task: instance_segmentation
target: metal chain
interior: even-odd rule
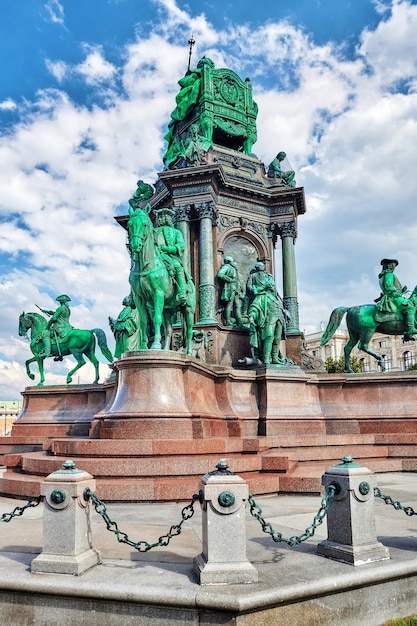
[[[106,524],[107,529],[115,534],[119,542],[124,543],[134,548],[140,552],[146,552],[155,547],[163,547],[168,545],[171,539],[181,533],[182,525],[185,521],[191,518],[194,514],[194,502],[199,499],[199,495],[195,494],[193,495],[191,503],[183,508],[181,512],[182,516],[181,522],[176,525],[172,525],[168,533],[160,537],[156,543],[149,543],[143,540],[136,542],[132,541],[125,532],[119,530],[117,523],[111,520],[107,512],[107,505],[97,497],[88,487],[85,491],[85,497],[90,498],[94,505],[96,512],[102,517]]]
[[[384,500],[385,504],[390,505],[396,510],[400,510],[404,511],[407,516],[417,515],[417,512],[414,511],[412,507],[408,506],[404,507],[399,501],[395,501],[389,496],[382,494],[379,488],[375,487],[374,490],[374,495],[376,498],[380,498]]]
[[[321,501],[321,505],[311,525],[306,529],[304,533],[298,536],[294,535],[287,539],[283,538],[282,534],[274,530],[271,524],[263,519],[262,514],[262,509],[255,502],[252,495],[249,493],[248,500],[250,507],[250,514],[260,522],[263,532],[270,534],[273,541],[277,543],[282,542],[286,543],[290,547],[297,547],[304,541],[310,538],[314,535],[316,528],[322,524],[329,508],[332,500],[336,492],[336,485],[329,485],[326,489],[325,494]]]
[[[8,523],[15,517],[22,516],[25,511],[29,508],[37,507],[42,501],[42,496],[38,496],[30,499],[27,504],[22,507],[15,507],[11,513],[6,513],[2,514],[0,518],[0,522],[4,522]]]

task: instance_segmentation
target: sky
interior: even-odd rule
[[[189,35],[195,38],[192,66],[205,54],[219,67],[228,67],[253,83],[253,96],[259,107],[255,153],[267,166],[278,151],[285,150],[299,186],[305,189],[307,212],[299,218],[296,257],[301,331],[314,332],[326,323],[333,308],[371,302],[379,295],[378,276],[382,257],[398,258],[397,277],[412,290],[417,282],[415,255],[417,235],[417,0],[282,0],[278,3],[175,0],[2,0],[0,28],[0,365],[0,398],[15,400],[29,383],[24,364],[30,353],[29,345],[17,332],[20,312],[56,308],[55,298],[63,292],[71,297],[71,323],[78,328],[103,327],[112,350],[114,343],[107,316],[117,317],[128,288],[129,261],[125,232],[113,218],[127,212],[127,204],[140,178],[153,185],[163,167],[164,138],[180,80],[187,68]],[[46,384],[61,384],[74,363],[71,358],[56,364],[51,358],[46,364]],[[75,382],[92,382],[92,370],[85,366]],[[102,357],[101,381],[110,373]],[[281,290],[279,266],[277,282]]]

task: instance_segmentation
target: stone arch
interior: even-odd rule
[[[232,256],[238,264],[242,276],[246,280],[251,270],[258,259],[264,261],[268,271],[271,271],[271,259],[267,247],[264,242],[257,234],[242,228],[234,228],[228,230],[219,237],[217,251],[217,265],[216,272],[221,266],[225,256]]]

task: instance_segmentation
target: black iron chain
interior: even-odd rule
[[[379,488],[375,487],[374,490],[374,496],[377,498],[381,498],[387,505],[391,505],[396,510],[402,510],[408,516],[412,516],[417,514],[412,507],[408,506],[403,506],[399,501],[395,501],[389,496],[382,494]]]
[[[262,516],[262,508],[257,504],[250,493],[248,499],[250,506],[250,514],[257,519],[261,525],[263,532],[270,534],[273,541],[277,543],[282,542],[286,543],[289,547],[297,548],[300,544],[313,536],[317,527],[321,525],[326,515],[336,491],[336,485],[329,485],[326,489],[325,494],[321,501],[321,505],[311,525],[299,536],[295,535],[292,536],[287,539],[282,536],[282,534],[274,530],[271,523],[265,521]]]
[[[115,534],[119,542],[124,543],[134,548],[140,552],[146,552],[155,547],[163,547],[168,545],[171,539],[181,533],[183,523],[194,515],[194,502],[200,499],[199,495],[195,494],[193,495],[191,503],[183,508],[181,512],[182,518],[180,523],[176,525],[172,525],[168,533],[160,537],[156,543],[150,543],[144,540],[136,542],[132,541],[125,532],[119,530],[117,523],[111,520],[107,512],[107,505],[95,495],[91,490],[87,488],[84,494],[86,498],[90,498],[94,505],[95,511],[102,517],[106,524],[107,529]]]
[[[39,505],[42,500],[42,496],[38,496],[30,499],[24,506],[20,507],[15,507],[11,513],[6,513],[2,514],[0,518],[0,522],[4,522],[9,523],[14,517],[22,516],[25,511],[29,508],[33,508]]]

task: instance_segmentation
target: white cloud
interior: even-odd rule
[[[90,46],[86,44],[84,47],[87,52],[87,56],[83,62],[75,67],[74,71],[83,76],[88,85],[94,85],[106,81],[110,81],[116,72],[115,66],[106,60],[103,55],[102,46]]]
[[[55,79],[60,83],[67,77],[68,73],[68,64],[62,61],[52,61],[47,58],[45,62],[48,70]]]
[[[47,12],[49,19],[52,23],[56,23],[60,25],[64,26],[65,15],[64,14],[64,9],[61,3],[57,0],[48,0],[44,6]]]
[[[10,98],[7,98],[7,99],[1,102],[0,103],[0,110],[6,111],[10,111],[15,110],[17,106],[14,100]]]

